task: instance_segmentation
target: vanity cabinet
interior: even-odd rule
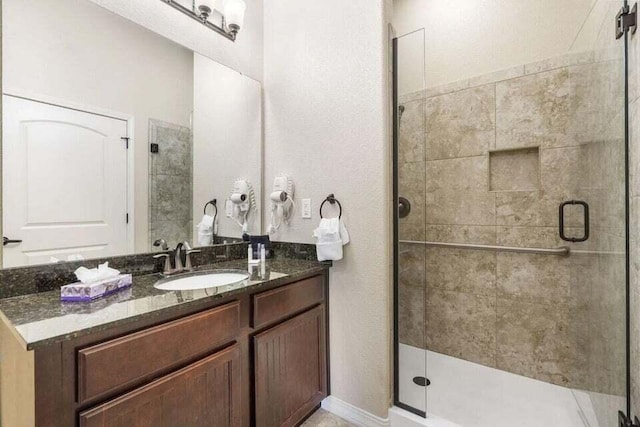
[[[10,375],[2,375],[2,390],[19,390],[10,396],[3,394],[2,426],[21,427],[105,427],[109,426],[200,427],[281,427],[298,425],[311,414],[329,392],[328,369],[328,274],[325,270],[292,280],[281,279],[226,296],[189,302],[166,314],[159,313],[80,336],[73,337],[26,351],[15,341],[6,355],[11,361]],[[1,328],[0,335],[9,340],[10,329]]]
[[[294,426],[307,414],[315,408],[327,394],[326,372],[325,307],[321,305],[310,310],[253,337],[255,380],[255,427]]]
[[[302,418],[316,407],[327,394],[326,367],[326,331],[325,292],[324,283],[321,277],[315,277],[254,295],[252,299],[253,305],[252,326],[260,332],[252,336],[254,381],[255,427],[294,426]]]

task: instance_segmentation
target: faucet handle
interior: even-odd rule
[[[153,246],[158,247],[162,247],[160,248],[164,251],[166,251],[168,250],[168,246],[166,241],[163,239],[157,239],[157,240],[153,242]]]
[[[190,254],[195,253],[201,253],[201,250],[193,249],[187,249],[185,253],[186,253],[185,263],[185,267],[183,267],[187,270],[189,270],[193,269],[192,263],[191,261]]]
[[[161,253],[153,256],[154,259],[160,259],[164,258],[164,261],[163,274],[167,275],[171,273],[171,268],[170,255],[167,253]]]

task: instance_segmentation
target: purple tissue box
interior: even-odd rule
[[[89,284],[84,284],[81,282],[77,282],[72,284],[66,285],[61,288],[61,301],[90,301],[119,291],[130,287],[132,283],[132,274],[121,274],[119,276]]]

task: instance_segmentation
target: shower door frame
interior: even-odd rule
[[[398,100],[399,93],[398,78],[398,41],[400,37],[393,37],[391,41],[392,45],[391,53],[392,87],[392,151],[393,149],[392,172],[393,181],[392,186],[394,210],[393,221],[393,361],[393,405],[427,419],[426,413],[400,401],[399,366],[399,234],[399,183],[398,170],[399,129]],[[625,203],[625,331],[626,338],[625,349],[626,365],[625,369],[626,417],[632,420],[631,395],[631,353],[630,348],[631,340],[630,317],[631,313],[630,300],[630,168],[630,134],[629,81],[629,42],[628,31],[625,31],[623,36],[624,74],[624,123]],[[629,0],[622,0],[622,8],[629,8]]]
[[[394,336],[393,349],[393,367],[394,371],[393,392],[393,405],[419,416],[426,418],[426,411],[422,411],[415,408],[400,401],[399,385],[399,315],[398,311],[399,295],[399,220],[398,210],[399,198],[398,167],[399,131],[398,100],[398,43],[399,37],[393,37],[392,42],[392,124],[393,128],[392,147],[393,152],[392,171],[393,180],[392,187],[394,208],[393,223],[393,332]]]
[[[625,351],[626,363],[625,369],[626,393],[626,417],[630,420],[632,419],[631,396],[631,338],[630,317],[631,313],[630,302],[631,293],[630,284],[630,129],[629,86],[629,66],[628,31],[624,31],[623,37],[624,73],[624,114],[625,178],[625,323],[626,347]],[[623,0],[623,9],[628,9],[629,5],[628,0]]]

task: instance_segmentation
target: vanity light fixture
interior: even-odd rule
[[[224,7],[224,16],[226,20],[227,25],[230,31],[235,34],[239,31],[242,26],[246,9],[246,3],[242,0],[226,0]]]
[[[184,1],[174,0],[160,0],[169,5],[221,35],[232,41],[235,41],[238,33],[243,24],[246,7],[244,0],[223,0],[223,10],[216,9],[216,2],[222,0],[193,0],[190,8],[183,5]],[[215,11],[221,15],[220,25],[211,21],[212,16]]]
[[[208,21],[209,16],[212,14],[215,9],[215,0],[197,0],[197,10],[198,8],[200,18],[204,22]]]

